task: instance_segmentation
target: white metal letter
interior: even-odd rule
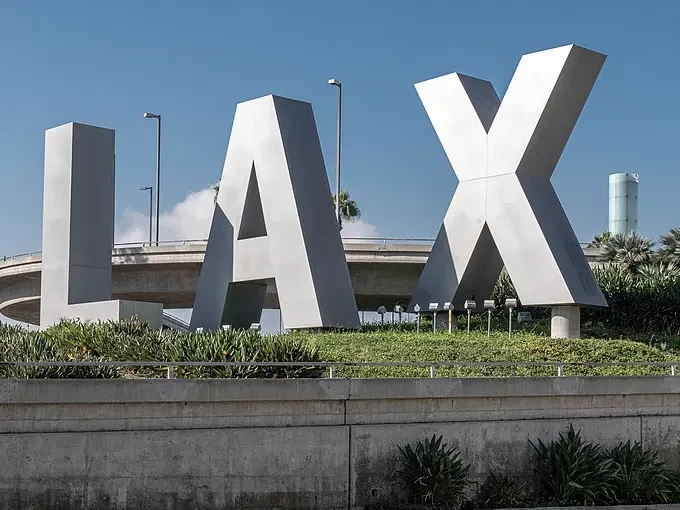
[[[276,288],[285,328],[339,327],[359,328],[359,319],[348,268],[337,223],[313,114],[311,104],[275,96],[267,96],[238,104],[236,111],[208,243],[199,281],[191,321],[191,328],[217,329],[223,324],[246,328],[260,320],[268,288]]]
[[[416,84],[416,89],[458,179],[459,183],[411,301],[411,308],[416,303],[452,301],[457,309],[473,294],[479,304],[490,295],[504,264],[524,305],[576,304],[606,306],[606,302],[592,274],[574,233],[549,180],[605,60],[605,55],[573,45],[523,55],[501,104],[490,82],[455,73]]]

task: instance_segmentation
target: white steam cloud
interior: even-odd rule
[[[177,204],[168,212],[160,214],[160,237],[161,241],[200,240],[207,239],[214,209],[214,192],[210,187],[196,192],[189,193],[185,199]],[[141,243],[148,242],[149,216],[130,207],[123,213],[120,230],[117,230],[115,238],[116,243]],[[379,236],[376,227],[368,222],[359,219],[351,222],[347,221],[343,222],[342,236],[349,238],[369,238]]]

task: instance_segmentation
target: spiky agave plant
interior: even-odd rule
[[[404,447],[398,447],[401,454],[401,468],[398,472],[402,485],[412,502],[436,507],[453,504],[461,498],[466,485],[469,466],[464,464],[457,449],[443,442],[442,436],[437,437],[433,434],[432,438],[417,442],[414,447],[409,444]]]
[[[607,503],[611,500],[612,480],[616,470],[611,459],[607,458],[604,451],[600,446],[584,440],[579,431],[575,431],[571,424],[566,434],[560,432],[558,440],[546,445],[539,439],[537,445],[530,441],[537,455],[537,464],[535,470],[541,489],[548,500],[557,505],[591,505],[599,503]]]
[[[626,443],[621,443],[611,450],[608,455],[612,460],[616,470],[613,480],[612,491],[617,502],[623,504],[640,504],[656,502],[663,503],[668,502],[671,496],[671,490],[668,473],[664,462],[658,458],[658,453],[651,450],[644,449],[640,443],[627,441]]]
[[[520,508],[526,506],[527,499],[526,486],[521,482],[511,478],[506,475],[501,475],[492,471],[481,486],[477,501],[478,506],[482,508]]]

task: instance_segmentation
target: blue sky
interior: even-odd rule
[[[680,3],[676,1],[468,1],[226,1],[118,0],[114,2],[0,0],[0,218],[0,255],[40,249],[43,148],[44,129],[73,120],[117,129],[117,213],[119,222],[131,221],[124,211],[146,211],[147,196],[137,189],[153,182],[155,158],[155,125],[141,117],[146,110],[162,113],[164,120],[162,206],[164,212],[219,179],[236,102],[272,93],[312,102],[329,173],[334,173],[335,129],[335,91],[326,82],[333,76],[344,82],[343,185],[360,204],[364,220],[381,236],[434,237],[456,186],[455,177],[412,84],[454,70],[491,80],[502,95],[522,54],[574,42],[609,56],[552,180],[580,240],[585,241],[607,226],[607,174],[616,171],[640,172],[640,231],[654,238],[680,222],[677,192],[680,187],[680,130],[677,86],[680,76]]]

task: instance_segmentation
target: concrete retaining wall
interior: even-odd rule
[[[162,509],[173,508],[281,508],[358,509],[396,495],[396,446],[439,433],[460,448],[475,481],[482,481],[489,469],[516,474],[530,473],[532,452],[528,439],[551,440],[571,422],[589,438],[607,444],[630,439],[656,449],[673,467],[680,468],[680,377],[564,378],[309,380],[180,380],[0,381],[0,508],[32,508]]]

